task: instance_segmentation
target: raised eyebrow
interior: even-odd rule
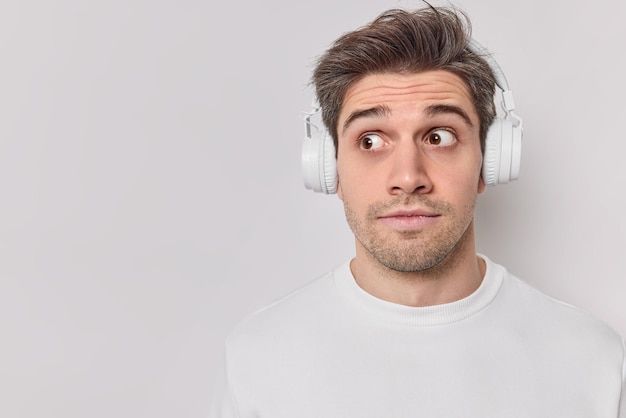
[[[346,130],[352,123],[359,119],[364,118],[373,118],[388,117],[391,113],[391,109],[386,105],[378,105],[371,108],[364,109],[355,111],[350,114],[346,120],[343,125],[342,132]]]
[[[466,124],[473,128],[474,125],[469,116],[465,110],[458,106],[452,105],[439,104],[437,105],[428,106],[425,110],[426,114],[430,116],[441,114],[455,114],[459,116],[464,120]]]

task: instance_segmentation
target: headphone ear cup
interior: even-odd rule
[[[501,152],[502,132],[502,119],[496,117],[488,129],[485,145],[483,158],[482,173],[483,182],[487,186],[495,186],[498,182]]]
[[[521,126],[515,127],[510,119],[495,118],[488,131],[485,146],[483,161],[482,174],[485,185],[490,186],[498,184],[505,184],[518,179],[521,159],[521,146],[522,130]]]
[[[519,179],[520,165],[521,167],[522,145],[522,141],[523,129],[521,125],[516,126],[512,126],[512,135],[511,168],[510,179],[511,181]]]
[[[305,188],[318,192],[328,194],[332,194],[336,193],[337,187],[337,175],[335,151],[333,140],[327,130],[312,134],[310,138],[305,138],[302,150],[302,171]]]

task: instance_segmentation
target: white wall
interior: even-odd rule
[[[309,108],[311,97],[306,86],[314,58],[341,33],[358,27],[389,7],[421,5],[416,1],[369,0],[300,2],[273,0],[263,2],[155,1],[2,0],[0,12],[0,417],[203,417],[225,334],[239,318],[323,273],[351,256],[354,247],[338,199],[305,192],[300,180],[301,111]],[[522,175],[517,184],[491,189],[481,198],[477,215],[479,250],[551,295],[585,308],[626,336],[626,200],[623,183],[626,179],[625,86],[626,3],[620,0],[602,0],[576,7],[567,1],[461,0],[457,4],[472,16],[475,37],[494,51],[507,75],[526,126]]]

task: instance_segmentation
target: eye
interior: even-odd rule
[[[454,134],[448,130],[442,129],[437,129],[430,132],[427,136],[426,140],[428,144],[443,147],[451,145],[455,142],[456,138]]]
[[[384,140],[379,135],[370,133],[362,136],[359,140],[359,144],[361,149],[366,150],[376,150],[382,148],[385,144]]]

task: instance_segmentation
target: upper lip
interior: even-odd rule
[[[440,216],[439,214],[423,209],[412,209],[414,210],[401,209],[384,214],[378,217],[380,218],[401,217],[423,216],[428,217]]]

